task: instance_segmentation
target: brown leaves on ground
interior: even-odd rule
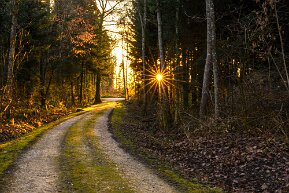
[[[180,169],[185,176],[190,177],[195,177],[203,181],[215,184],[231,192],[260,192],[264,191],[275,192],[285,192],[289,187],[288,181],[289,167],[288,145],[280,142],[268,143],[268,139],[244,137],[240,137],[229,134],[221,138],[200,138],[192,143],[186,140],[181,143],[174,144],[165,152],[168,156],[167,160]]]
[[[196,133],[189,138],[181,131],[177,129],[173,132],[165,132],[157,130],[153,124],[145,121],[148,118],[143,118],[137,108],[132,105],[129,108],[129,114],[125,117],[125,121],[122,128],[122,132],[136,144],[147,152],[160,159],[168,162],[187,179],[197,178],[201,182],[207,183],[218,186],[229,192],[288,192],[289,186],[289,153],[288,144],[277,140],[273,138],[253,136],[245,133],[226,132],[219,134],[204,136],[203,132],[200,136]]]
[[[42,125],[56,120],[63,116],[69,114],[67,113],[71,112],[66,109],[62,109],[56,108],[58,109],[53,109],[49,111],[36,109],[24,110],[20,110],[15,114],[15,118],[11,119],[12,121],[0,122],[0,143],[14,139],[19,137],[29,132],[38,127],[42,126]]]

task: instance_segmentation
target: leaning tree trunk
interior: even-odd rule
[[[282,36],[281,27],[279,22],[279,18],[277,10],[277,3],[278,2],[274,1],[274,9],[276,20],[276,21],[278,32],[280,42],[282,58],[284,69],[286,77],[287,88],[289,91],[289,76],[287,68],[286,58],[285,53],[284,46],[284,42]]]
[[[202,94],[201,102],[200,107],[200,113],[199,111],[200,117],[203,117],[205,115],[208,101],[209,95],[209,89],[210,75],[212,59],[212,38],[211,40],[212,32],[212,27],[211,22],[212,24],[211,11],[211,0],[206,0],[206,9],[207,27],[207,53],[206,62],[205,66],[203,79]]]

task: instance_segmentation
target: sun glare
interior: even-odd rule
[[[172,75],[169,70],[168,68],[161,70],[158,66],[154,65],[155,66],[149,66],[146,70],[146,84],[147,88],[146,92],[148,93],[151,89],[153,93],[160,92],[164,92],[165,94],[165,88],[169,86],[174,86],[173,83],[174,80],[173,79]]]
[[[123,60],[123,55],[124,55],[122,47],[121,49],[121,44],[120,46],[115,47],[112,53],[116,58],[117,61],[116,61],[119,66],[122,62]]]
[[[156,78],[158,82],[161,82],[163,78],[163,75],[159,73],[159,74],[156,75]]]

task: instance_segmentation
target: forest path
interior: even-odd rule
[[[85,114],[75,117],[64,122],[60,124],[48,132],[37,142],[28,150],[16,161],[15,166],[12,170],[12,174],[8,178],[6,186],[4,192],[22,193],[35,192],[58,192],[57,186],[59,177],[59,167],[58,160],[62,146],[62,142],[69,127],[82,118],[88,114],[86,112]]]
[[[15,166],[6,182],[4,192],[22,193],[35,192],[60,192],[61,187],[58,187],[61,173],[61,167],[59,162],[64,140],[70,128],[78,122],[84,122],[93,113],[89,112],[68,120],[60,124],[45,134],[29,149],[16,161]],[[122,149],[119,146],[117,142],[113,139],[111,134],[108,129],[108,117],[112,110],[116,102],[111,102],[105,106],[105,112],[96,119],[94,128],[95,134],[99,141],[100,149],[106,154],[107,158],[116,164],[120,175],[124,177],[128,181],[130,186],[137,192],[162,192],[167,193],[172,192],[176,192],[172,187],[158,177],[149,169],[137,161]],[[120,99],[108,99],[108,101],[114,101]]]
[[[101,147],[107,155],[118,167],[121,173],[125,178],[129,179],[131,185],[136,192],[149,193],[155,192],[158,193],[165,193],[178,192],[174,188],[161,179],[153,173],[153,171],[146,167],[146,166],[139,162],[121,148],[120,148],[118,143],[114,140],[111,133],[109,132],[107,123],[108,121],[108,117],[112,110],[112,109],[107,110],[103,115],[99,117],[96,123],[95,128],[96,134],[99,140],[99,143]]]

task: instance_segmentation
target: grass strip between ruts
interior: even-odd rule
[[[163,162],[154,157],[147,153],[144,149],[140,147],[131,140],[121,131],[121,127],[123,122],[123,118],[127,112],[124,104],[120,102],[115,108],[112,114],[111,119],[111,125],[113,132],[115,136],[118,140],[128,151],[132,152],[138,156],[142,160],[157,171],[159,174],[171,183],[176,185],[176,187],[180,192],[201,193],[220,193],[224,191],[218,188],[211,188],[206,186],[199,183],[195,180],[188,180],[183,178],[176,172],[171,169],[170,168],[169,164]]]
[[[69,119],[87,112],[92,110],[100,106],[102,106],[107,104],[109,103],[102,103],[104,104],[95,105],[85,108],[80,112],[70,114],[57,120],[47,124],[32,131],[26,134],[21,137],[11,141],[1,144],[0,145],[0,179],[3,179],[4,175],[4,172],[13,164],[16,159],[23,151],[29,147],[43,134],[47,131],[51,129],[55,126]]]
[[[93,192],[101,192],[110,193],[108,192],[119,193],[134,192],[129,186],[129,182],[125,179],[121,177],[116,165],[108,159],[102,150],[100,149],[98,140],[94,128],[97,117],[101,115],[103,111],[94,112],[90,117],[87,117],[81,121],[79,121],[69,128],[66,138],[63,145],[64,147],[61,154],[60,161],[62,163],[61,168],[61,186],[64,192],[84,192],[88,193]]]

